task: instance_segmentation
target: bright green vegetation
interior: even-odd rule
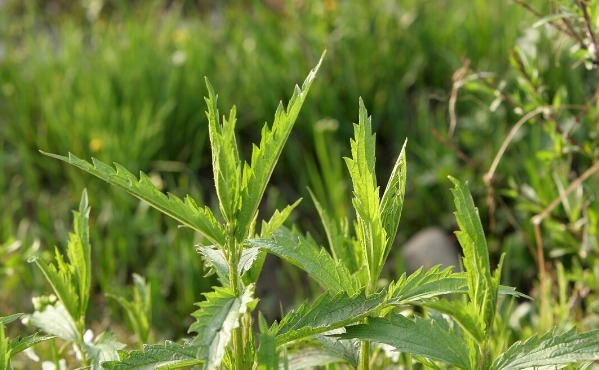
[[[132,6],[106,1],[98,14],[82,3],[57,16],[42,13],[33,1],[23,9],[11,1],[0,15],[2,31],[0,65],[0,167],[4,206],[0,212],[0,368],[28,366],[32,346],[42,359],[71,367],[112,368],[298,368],[316,366],[365,369],[390,367],[492,369],[565,366],[580,369],[599,359],[599,218],[597,203],[599,177],[598,39],[599,4],[564,0],[549,10],[543,2],[469,2],[467,8],[459,3],[376,0],[368,3],[326,1],[279,5],[233,4],[204,8],[196,18],[159,3]],[[432,223],[454,231],[461,248],[463,272],[436,268],[405,274],[399,246],[415,231]],[[328,52],[284,106],[281,102],[271,123],[257,130],[279,100],[287,100],[287,87],[313,65],[324,48]],[[294,297],[277,313],[261,303],[282,297],[287,289]],[[260,276],[279,279],[280,291],[260,292]],[[240,101],[225,117],[218,113],[221,101]],[[276,273],[265,267],[267,253],[282,261]],[[79,198],[72,229],[62,221]],[[198,105],[206,94],[207,121]],[[73,166],[41,156],[38,149]],[[86,171],[113,185],[92,179]],[[53,250],[48,245],[69,241]],[[497,33],[505,38],[488,42]]]

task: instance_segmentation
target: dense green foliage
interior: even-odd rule
[[[378,0],[365,5],[352,2],[254,3],[182,7],[198,12],[194,17],[160,3],[128,5],[110,1],[69,6],[57,17],[33,1],[24,7],[9,1],[1,18],[6,37],[0,40],[0,108],[1,185],[6,203],[0,214],[1,331],[0,366],[6,367],[15,355],[34,345],[57,365],[65,355],[70,362],[115,368],[140,368],[162,364],[172,368],[203,363],[205,368],[267,368],[346,364],[362,369],[415,361],[434,367],[444,363],[460,368],[512,368],[596,360],[599,319],[599,222],[597,199],[599,165],[596,86],[599,61],[596,29],[599,7],[595,2],[558,1],[559,6],[546,9],[541,2],[520,2],[509,5],[481,2],[444,4],[443,24],[434,5]],[[463,252],[463,273],[437,268],[406,275],[397,247],[419,228],[433,223],[455,231]],[[259,277],[268,252],[286,262],[280,271],[295,285],[295,304],[277,314],[268,310],[258,317]],[[286,89],[326,47],[327,57],[305,104],[316,70],[296,89],[287,106],[279,104],[272,124],[258,132],[256,123],[267,118],[278,100],[287,98]],[[123,189],[122,194],[39,155],[38,150],[54,153],[74,152],[66,157],[50,154]],[[70,234],[62,219],[85,185],[98,212],[90,215],[85,192]],[[221,119],[216,93],[203,76],[210,76],[224,100],[243,103]],[[375,119],[368,116],[361,98],[350,146],[341,145],[350,133],[359,94],[375,113]],[[14,322],[18,317],[59,340],[23,331]],[[471,181],[474,201],[466,184],[455,179],[453,192],[446,191],[448,174]],[[492,28],[507,36],[503,42],[481,42]],[[206,91],[208,125],[198,108],[200,91]],[[183,328],[189,328],[190,343],[163,342],[162,338],[181,338]],[[380,342],[404,352],[399,359],[383,356],[389,349]],[[120,353],[121,340],[137,345],[140,350]],[[48,244],[69,239],[68,245],[49,254]],[[66,341],[76,348],[71,359],[61,344]],[[49,282],[55,294],[28,299],[48,291],[43,279]],[[499,281],[535,297],[534,303]],[[124,320],[136,339],[122,335]],[[381,178],[389,178],[385,189],[377,184]],[[148,204],[177,222],[148,209]],[[448,217],[454,203],[457,219]],[[200,307],[190,318],[192,302]],[[147,203],[131,201],[127,192]],[[203,266],[215,274],[204,278]],[[139,178],[127,169],[141,169]],[[296,266],[307,275],[298,279]],[[132,272],[134,287],[126,288]],[[296,200],[309,195],[313,202]]]

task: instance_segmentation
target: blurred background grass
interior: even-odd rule
[[[563,61],[543,35],[531,41],[530,28],[536,17],[508,1],[374,0],[368,2],[324,0],[204,1],[134,1],[102,0],[5,2],[0,5],[0,257],[0,315],[31,311],[30,296],[49,292],[40,275],[26,260],[34,254],[51,254],[53,245],[64,245],[71,222],[70,213],[85,186],[91,198],[94,275],[97,291],[122,293],[134,272],[144,275],[153,285],[154,328],[163,336],[179,336],[189,323],[192,306],[214,282],[207,277],[193,246],[203,241],[138,201],[79,171],[40,155],[38,150],[117,162],[134,172],[142,169],[162,188],[178,195],[189,193],[198,201],[215,206],[203,98],[206,94],[203,78],[207,75],[218,93],[222,113],[236,103],[241,150],[247,155],[264,122],[271,122],[278,101],[290,98],[293,84],[300,82],[326,48],[326,59],[271,181],[263,214],[303,196],[304,201],[291,217],[319,240],[325,241],[306,187],[339,216],[348,214],[350,195],[342,156],[347,154],[359,96],[363,96],[377,132],[379,183],[383,183],[406,138],[409,168],[406,199],[397,245],[426,226],[437,225],[450,232],[454,229],[453,206],[446,175],[469,180],[486,227],[490,225],[486,204],[487,190],[482,178],[517,117],[511,109],[501,107],[492,113],[482,84],[461,95],[455,108],[460,123],[454,137],[448,136],[450,97],[454,74],[468,58],[477,71],[492,71],[515,85],[512,49],[519,42],[534,41],[539,60],[547,60],[542,76],[568,88],[570,101],[584,95],[588,76]],[[506,282],[529,291],[537,272],[530,246],[532,231],[527,219],[557,194],[556,187],[543,181],[538,172],[537,152],[547,147],[546,133],[533,127],[524,139],[515,142],[500,167],[500,182],[510,212],[498,212],[488,233],[494,258],[508,250]],[[547,191],[535,209],[521,199],[522,184]],[[99,320],[113,304],[96,294],[93,314]],[[392,271],[402,272],[401,257],[394,253]],[[301,285],[292,286],[299,300],[305,298]],[[581,234],[562,244],[577,247]],[[282,280],[299,281],[292,271]],[[528,2],[542,10],[545,2]],[[556,222],[555,234],[565,222]],[[598,270],[589,279],[599,281]]]

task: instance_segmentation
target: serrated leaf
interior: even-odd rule
[[[274,323],[268,331],[276,336],[277,340],[277,345],[281,345],[293,341],[313,336],[319,334],[357,322],[380,309],[385,302],[385,296],[384,292],[371,295],[367,297],[363,292],[356,295],[350,296],[344,292],[333,296],[330,292],[326,292],[311,304],[307,303],[302,304],[296,311],[292,311],[283,318],[280,323]]]
[[[372,133],[371,121],[361,98],[359,104],[359,124],[354,124],[354,139],[350,140],[352,157],[345,159],[353,185],[353,196],[352,203],[356,213],[356,234],[367,265],[370,285],[374,285],[380,274],[384,261],[385,248],[388,240],[381,216],[379,200],[379,188],[377,184],[375,173],[375,141],[376,135]]]
[[[492,325],[494,319],[497,305],[498,281],[491,277],[488,251],[485,237],[480,218],[467,185],[454,178],[449,177],[456,187],[452,191],[457,211],[455,213],[460,230],[455,233],[463,249],[464,255],[464,264],[467,274],[470,299],[479,314],[483,319],[485,334]]]
[[[265,125],[261,133],[260,146],[253,146],[251,162],[243,167],[241,193],[241,206],[237,220],[238,224],[235,235],[238,241],[244,240],[249,234],[250,227],[254,219],[268,182],[297,117],[323,59],[324,53],[317,65],[308,75],[301,87],[296,86],[293,94],[285,110],[281,102],[276,111],[272,129]]]
[[[436,361],[440,361],[464,369],[470,369],[469,356],[467,348],[455,331],[450,328],[444,319],[428,320],[417,317],[411,320],[400,315],[393,314],[390,318],[370,318],[367,324],[362,324],[346,327],[346,333],[334,336],[346,339],[356,338],[362,340],[384,343],[392,346],[401,352],[406,352],[416,356],[424,357]]]
[[[167,340],[164,345],[144,345],[143,351],[119,352],[120,360],[103,362],[102,367],[108,370],[147,370],[173,368],[168,366],[177,365],[190,366],[204,362],[195,357],[198,348],[190,345],[178,344]]]
[[[34,312],[30,317],[30,323],[47,333],[68,341],[78,341],[78,332],[75,323],[66,309],[59,301],[55,306],[47,305],[42,312]]]
[[[282,211],[276,210],[268,221],[263,221],[262,224],[260,235],[261,238],[270,238],[273,232],[277,230],[286,220],[292,211],[292,210],[296,208],[302,200],[301,198],[291,205],[286,206]]]
[[[100,364],[105,361],[113,361],[119,358],[117,351],[125,347],[125,345],[117,341],[116,337],[111,332],[103,332],[96,338],[92,344],[84,344],[84,349],[91,360],[92,370],[98,370],[102,369]]]
[[[225,286],[229,284],[229,268],[226,259],[222,250],[214,248],[210,246],[198,246],[197,250],[203,257],[208,267],[213,268],[222,284]],[[242,252],[238,266],[238,272],[241,276],[251,268],[253,264],[259,256],[260,252],[259,248],[255,247],[253,248],[245,248]]]
[[[235,222],[235,218],[239,205],[239,198],[241,175],[241,165],[234,130],[236,121],[235,117],[236,111],[234,106],[231,110],[230,115],[228,120],[223,118],[223,122],[221,125],[219,114],[217,107],[217,97],[212,86],[206,77],[205,81],[210,96],[205,99],[208,109],[206,113],[208,118],[210,143],[211,143],[213,172],[216,191],[219,201],[219,205],[224,218],[229,223]]]
[[[485,337],[484,328],[484,324],[482,321],[482,317],[471,309],[472,306],[470,302],[466,302],[458,300],[448,301],[450,300],[440,300],[436,301],[427,301],[424,305],[437,311],[443,313],[450,315],[460,326],[468,334],[479,344],[484,343]]]
[[[276,347],[276,339],[274,335],[267,333],[260,333],[260,346],[258,350],[257,357],[257,370],[278,370],[279,366],[279,356]]]
[[[246,242],[252,246],[261,248],[300,268],[306,272],[326,290],[334,292],[343,292],[354,293],[358,291],[360,285],[356,278],[341,264],[335,261],[325,249],[316,247],[306,237],[294,235],[288,228],[282,227],[273,233],[272,239],[251,239]]]
[[[408,277],[404,273],[396,283],[392,283],[389,288],[389,303],[394,305],[411,304],[418,303],[425,300],[445,294],[460,293],[464,293],[468,291],[467,279],[465,273],[453,273],[451,266],[441,271],[440,264],[425,272],[422,267]]]
[[[322,207],[310,189],[308,189],[314,204],[318,212],[328,240],[330,250],[334,259],[341,262],[351,273],[356,272],[361,264],[358,258],[359,257],[348,234],[347,227],[344,231],[341,224],[328,213],[327,210]]]
[[[490,370],[532,368],[539,369],[553,369],[558,365],[562,365],[584,361],[595,361],[599,360],[599,330],[590,331],[585,333],[577,334],[574,328],[562,334],[553,337],[553,332],[549,332],[540,337],[534,336],[524,341],[519,341],[515,343],[505,352],[495,360]]]
[[[122,166],[116,163],[114,168],[92,157],[92,164],[69,153],[68,157],[42,152],[41,153],[73,165],[107,182],[124,190],[185,225],[203,234],[214,244],[224,245],[226,239],[223,227],[218,223],[211,210],[207,207],[200,208],[191,197],[187,196],[183,200],[172,194],[166,195],[156,188],[146,174],[141,171],[139,180]]]
[[[391,248],[396,235],[401,215],[405,193],[406,175],[407,172],[405,151],[407,142],[406,140],[398,157],[392,171],[385,191],[381,200],[380,209],[382,219],[382,223],[386,233],[387,240],[383,254],[383,261],[386,260]]]
[[[249,285],[240,296],[235,295],[230,288],[224,288],[216,287],[214,292],[205,293],[206,300],[199,304],[200,309],[192,314],[197,320],[190,326],[189,331],[194,331],[198,333],[192,344],[198,348],[196,357],[200,359],[205,359],[204,369],[211,370],[219,366],[224,356],[226,347],[231,339],[232,330],[239,326],[239,318],[247,311],[248,305],[253,299],[253,285]]]

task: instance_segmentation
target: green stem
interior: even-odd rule
[[[369,365],[370,359],[370,350],[371,346],[369,341],[362,341],[361,343],[360,356],[360,362],[358,368],[358,370],[368,370],[370,369]]]
[[[229,268],[229,281],[232,289],[235,296],[240,296],[241,292],[240,287],[240,283],[238,273],[238,265],[240,253],[238,249],[240,249],[233,236],[231,235],[229,239],[228,247],[227,249],[230,253],[228,260]],[[235,369],[242,370],[244,369],[244,345],[243,336],[245,323],[240,318],[240,327],[233,330],[232,337],[233,335],[233,348]]]

